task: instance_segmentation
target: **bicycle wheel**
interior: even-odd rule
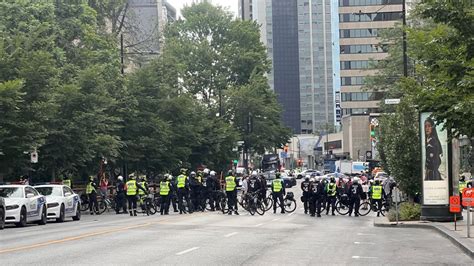
[[[89,208],[89,201],[87,196],[83,194],[80,197],[81,203],[80,210],[83,212],[87,211]]]
[[[220,200],[219,204],[220,204],[221,209],[223,213],[227,213],[228,212],[227,199],[224,197],[223,196]]]
[[[270,196],[266,198],[263,203],[265,207],[265,211],[269,211],[273,206],[274,203],[272,197],[271,198]]]
[[[107,203],[103,200],[102,200],[98,202],[98,208],[99,214],[100,214],[104,213],[107,209]]]
[[[284,206],[285,212],[287,212],[291,213],[295,211],[297,206],[296,205],[296,200],[292,199],[284,199]]]
[[[255,215],[255,210],[256,212],[255,208],[256,210],[255,205],[254,207],[252,203],[250,207],[249,205],[248,211],[252,216]]]
[[[264,215],[265,213],[265,206],[263,202],[259,201],[258,201],[257,205],[256,212],[257,213],[260,215]]]
[[[336,204],[336,211],[341,215],[347,215],[349,212],[349,207],[341,202],[342,201],[338,201]]]
[[[147,207],[149,214],[153,215],[156,214],[157,210],[156,206],[153,204],[153,200],[152,199],[148,199],[147,202]]]
[[[367,202],[363,202],[359,207],[359,208],[358,212],[360,216],[364,216],[368,215],[371,211],[371,207],[369,202],[365,201]]]

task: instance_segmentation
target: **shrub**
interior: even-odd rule
[[[399,218],[398,216],[399,221],[415,221],[420,219],[421,211],[421,205],[419,204],[407,202],[404,202],[399,205],[398,211],[399,209]],[[395,221],[396,219],[396,210],[393,206],[388,213],[388,217],[389,221]]]

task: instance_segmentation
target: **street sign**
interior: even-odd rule
[[[460,197],[458,196],[450,196],[449,200],[450,202],[450,212],[454,213],[458,213],[461,212],[460,199]]]
[[[38,154],[36,150],[34,150],[30,155],[31,163],[38,163]]]
[[[398,104],[400,103],[400,99],[385,99],[385,104],[389,105],[393,105]]]
[[[466,207],[470,206],[473,207],[474,207],[474,188],[464,188],[462,192],[462,205]]]

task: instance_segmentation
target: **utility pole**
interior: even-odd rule
[[[408,67],[407,48],[407,43],[406,24],[406,0],[403,0],[402,3],[402,14],[403,34],[402,38],[403,40],[403,71],[404,77],[407,77],[408,75]]]
[[[124,75],[124,48],[123,37],[123,33],[121,33],[120,36],[120,46],[121,62],[121,74]]]

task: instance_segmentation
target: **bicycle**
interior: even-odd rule
[[[205,200],[205,209],[209,211],[211,211],[212,210],[211,205],[211,200],[214,201],[215,204],[214,209],[219,210],[227,208],[225,207],[227,206],[222,207],[222,203],[223,199],[224,199],[226,203],[226,196],[224,192],[220,191],[211,191],[208,195]]]
[[[245,208],[251,215],[255,215],[253,214],[257,213],[260,215],[264,215],[265,213],[265,207],[262,201],[263,200],[260,200],[259,194],[255,192],[251,192],[246,194],[246,199],[247,203],[246,206],[241,206]]]
[[[156,207],[154,199],[155,197],[155,195],[151,193],[150,194],[142,195],[140,198],[141,213],[145,213],[147,216],[152,215],[153,215],[158,211]]]
[[[366,201],[361,204],[359,208],[359,215],[364,216],[368,215],[371,211],[376,212],[378,212],[378,207],[375,201],[372,201],[370,198],[369,201]],[[383,216],[385,216],[385,213],[388,212],[389,208],[389,202],[383,199],[381,208],[380,213]]]
[[[341,215],[346,215],[350,212],[349,211],[350,200],[347,194],[344,194],[339,196],[335,206],[336,207],[336,211]]]
[[[291,213],[295,211],[297,207],[296,200],[295,201],[293,192],[287,192],[286,195],[283,200],[283,207],[285,211],[286,212]],[[274,204],[276,204],[279,202],[274,202],[272,197],[272,205],[272,206],[269,207],[273,207],[273,203]],[[271,193],[270,196],[271,198],[272,196],[272,194]],[[276,206],[279,207],[279,204]],[[278,198],[277,199],[278,201]]]

